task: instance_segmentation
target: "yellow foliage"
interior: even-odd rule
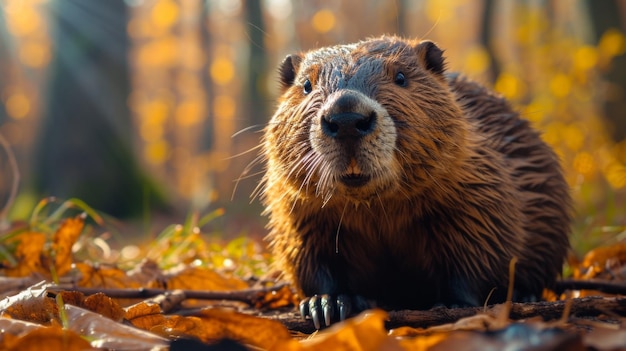
[[[146,160],[150,163],[156,165],[161,164],[167,160],[170,151],[170,147],[168,143],[164,140],[158,140],[151,143],[146,144],[144,151],[144,155]]]
[[[626,39],[623,33],[617,29],[608,29],[602,36],[599,42],[598,46],[598,50],[600,54],[606,57],[611,58],[624,54],[626,51]]]
[[[6,102],[6,110],[9,116],[15,119],[21,119],[25,117],[29,113],[30,109],[30,101],[25,95],[20,93],[17,93],[10,96],[9,97]]]
[[[464,61],[465,63],[465,67],[463,71],[470,76],[477,75],[483,72],[488,68],[491,63],[489,56],[487,52],[484,47],[480,46],[473,46],[467,53],[467,55]]]
[[[10,16],[6,16],[8,30],[13,35],[17,37],[22,37],[30,34],[40,29],[43,25],[42,16],[36,11],[35,6],[23,4],[16,6],[16,11]]]
[[[311,24],[314,30],[318,32],[323,34],[328,32],[332,30],[335,26],[336,22],[336,18],[334,13],[330,10],[326,9],[322,9],[315,13],[311,20]]]
[[[232,61],[222,57],[217,57],[212,63],[210,67],[210,75],[214,82],[219,85],[225,85],[232,81],[235,73],[235,69],[234,64]]]
[[[514,99],[519,98],[523,91],[522,86],[522,82],[514,74],[510,73],[504,72],[498,78],[495,84],[495,90],[499,92],[504,96],[509,99]]]
[[[570,77],[563,73],[557,73],[550,81],[550,89],[553,95],[558,98],[562,98],[566,97],[570,94],[571,90],[572,84]]]
[[[597,51],[595,47],[585,45],[577,49],[574,55],[574,71],[586,71],[593,68],[596,64],[598,59],[597,56]]]
[[[232,96],[228,95],[216,95],[213,105],[214,111],[216,117],[225,119],[229,120],[235,115],[236,109],[236,105],[235,101]]]
[[[168,28],[174,25],[178,19],[179,15],[179,7],[177,3],[173,1],[169,0],[161,0],[156,3],[153,8],[151,14],[151,18],[155,26],[162,28]]]

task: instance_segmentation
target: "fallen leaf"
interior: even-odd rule
[[[17,266],[13,267],[9,267],[4,269],[6,276],[11,277],[24,277],[32,275],[34,273],[43,273],[49,276],[49,271],[44,270],[42,267],[41,256],[43,252],[46,241],[46,237],[43,233],[33,232],[25,232],[18,235],[10,241],[17,241],[18,244],[14,255],[18,262]]]
[[[126,311],[124,319],[131,321],[135,318],[156,314],[161,314],[162,310],[158,304],[151,304],[144,301],[136,304],[125,308]]]
[[[76,216],[78,217],[65,219],[55,233],[51,245],[51,249],[46,249],[47,237],[44,233],[34,232],[24,232],[11,239],[11,242],[18,242],[14,256],[18,262],[17,266],[6,268],[4,273],[9,277],[23,277],[38,273],[48,277],[55,275],[57,277],[62,276],[69,272],[71,268],[73,260],[72,255],[72,247],[80,235],[84,226],[84,216]]]
[[[49,324],[53,320],[58,320],[58,306],[54,300],[47,297],[47,285],[43,284],[38,284],[15,295],[6,298],[0,301],[0,313],[4,316],[10,316],[11,318],[43,324]]]
[[[0,340],[8,335],[18,336],[35,329],[43,327],[39,324],[10,318],[0,317],[0,329],[3,333],[0,333]],[[4,349],[0,347],[0,350]]]
[[[52,245],[52,253],[56,270],[58,276],[62,276],[69,272],[72,266],[73,261],[72,252],[72,247],[78,239],[83,229],[84,225],[85,215],[80,215],[73,218],[64,219],[59,228],[55,233]]]
[[[297,297],[293,291],[289,286],[286,285],[276,291],[270,291],[266,293],[260,294],[254,302],[254,307],[258,309],[276,309],[284,307],[293,306],[297,306],[299,301],[298,297]]]
[[[247,289],[248,285],[246,282],[238,278],[223,276],[213,270],[202,267],[185,267],[179,272],[174,273],[167,281],[167,288],[170,289],[197,290],[220,291],[227,291]]]
[[[75,266],[81,274],[81,277],[78,285],[82,287],[99,288],[138,288],[142,286],[133,280],[127,276],[126,272],[117,268],[101,267],[97,267],[84,263],[76,263]]]
[[[252,316],[224,309],[210,308],[201,311],[192,316],[179,316],[147,315],[140,317],[135,317],[130,321],[135,325],[168,338],[193,337],[205,342],[214,342],[226,338],[232,339],[264,349],[268,349],[279,342],[289,340],[291,333],[279,322],[264,318]]]
[[[552,328],[539,328],[533,325],[524,323],[514,323],[503,329],[492,332],[478,332],[460,331],[452,333],[446,338],[429,349],[433,351],[442,350],[475,350],[479,351],[486,350],[501,350],[506,349],[544,351],[558,350],[579,351],[585,350],[581,336],[575,333],[569,333],[560,329]]]
[[[590,251],[584,256],[583,260],[578,267],[574,267],[574,278],[583,279],[603,278],[612,280],[620,276],[620,274],[615,273],[626,264],[626,243],[618,243],[610,246],[599,247]],[[621,274],[621,278],[625,278],[623,274]]]
[[[299,348],[291,342],[284,345],[280,344],[276,344],[275,350],[281,350],[285,349],[290,350],[402,350],[401,346],[395,338],[388,336],[385,328],[384,323],[387,318],[387,313],[381,310],[368,310],[355,317],[334,325],[327,329],[320,332],[309,339],[300,341],[302,348]]]
[[[53,350],[76,351],[92,350],[90,343],[74,332],[69,330],[65,330],[58,326],[52,326],[50,327],[41,327],[28,332],[24,335],[17,338],[7,338],[7,340],[3,340],[2,350],[13,351],[13,350],[26,351]]]
[[[91,341],[91,346],[100,348],[113,349],[136,350],[154,350],[165,349],[168,341],[156,335],[137,328],[116,322],[99,314],[74,306],[67,304],[64,306],[68,321],[67,328],[87,338]]]
[[[619,325],[613,327],[618,327],[616,328],[601,327],[599,324],[595,324],[591,331],[583,336],[586,346],[591,347],[596,350],[623,350],[626,344],[626,330],[622,329],[618,329]],[[621,327],[623,328],[623,323]]]
[[[226,330],[225,337],[251,344],[258,347],[268,349],[277,343],[281,341],[290,339],[290,334],[284,325],[277,321],[259,317],[252,316],[224,309],[212,308],[206,308],[196,315],[201,318],[206,327],[216,323],[222,324]]]

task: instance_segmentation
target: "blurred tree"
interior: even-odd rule
[[[131,147],[132,129],[127,102],[130,88],[127,63],[128,40],[126,32],[127,8],[123,0],[92,1],[70,0],[55,0],[50,5],[50,13],[53,24],[53,59],[50,65],[47,104],[40,134],[35,167],[35,189],[43,195],[52,195],[64,198],[77,197],[99,210],[118,217],[136,216],[145,210],[147,195],[152,205],[162,205],[162,197],[156,188],[140,170]]]
[[[268,99],[264,73],[267,66],[266,51],[264,42],[265,28],[260,0],[248,0],[245,4],[246,17],[247,23],[247,31],[249,43],[248,75],[247,86],[247,98],[249,102],[248,111],[250,115],[250,120],[253,125],[265,123],[268,115],[266,100]]]
[[[2,94],[1,94],[7,84],[8,72],[7,72],[12,65],[9,59],[13,56],[9,52],[9,37],[6,28],[4,13],[0,7],[0,124],[4,123],[7,119],[7,114],[4,105]]]
[[[212,106],[209,106],[206,110],[206,115],[203,119],[203,132],[199,147],[201,151],[207,151],[213,149],[215,138],[215,126]],[[211,35],[209,29],[208,23],[210,16],[210,6],[205,5],[201,14],[200,15],[201,19],[200,20],[201,25],[199,27],[202,46],[202,50],[206,53],[211,52]],[[211,80],[209,74],[202,74],[202,83],[206,97],[206,101],[213,101],[211,85],[212,86]],[[203,72],[209,72],[210,63],[208,57],[205,60]]]
[[[611,133],[614,140],[618,142],[626,139],[626,55],[621,55],[614,58],[609,70],[604,73],[604,79],[609,83],[609,94],[603,105],[604,116],[608,119],[610,126],[608,129]],[[588,4],[593,28],[595,42],[598,43],[604,34],[611,29],[616,29],[623,32],[625,27],[621,19],[622,14],[620,3],[624,4],[624,1],[616,0],[588,0]]]
[[[496,59],[492,41],[492,36],[494,32],[493,26],[496,13],[496,0],[485,0],[483,4],[482,22],[480,30],[480,41],[483,46],[484,47],[489,58],[490,63],[489,68],[490,79],[494,81],[497,79],[500,73],[500,68],[497,60]]]
[[[397,9],[397,25],[398,35],[401,36],[406,37],[410,36],[407,26],[407,17],[406,15],[408,11],[409,5],[410,0],[401,0],[396,3]]]

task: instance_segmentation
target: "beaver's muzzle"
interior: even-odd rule
[[[376,113],[373,107],[368,105],[367,100],[362,93],[351,90],[341,90],[330,95],[323,109],[321,120],[321,130],[325,135],[334,139],[350,139],[354,140],[366,136],[374,131],[376,123]]]

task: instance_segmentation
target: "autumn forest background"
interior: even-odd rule
[[[0,200],[5,206],[0,218],[4,224],[28,218],[40,200],[49,196],[80,199],[93,208],[116,219],[137,223],[139,236],[159,230],[194,213],[211,214],[210,231],[226,236],[264,236],[261,204],[249,199],[263,168],[247,167],[256,156],[260,132],[272,113],[277,95],[276,65],[289,53],[386,34],[432,39],[445,49],[449,70],[460,71],[500,92],[543,133],[543,138],[556,149],[562,161],[575,201],[574,246],[579,253],[625,239],[626,229],[626,1],[490,0],[312,0],[124,0],[0,0],[0,134],[3,146],[0,155]]]

